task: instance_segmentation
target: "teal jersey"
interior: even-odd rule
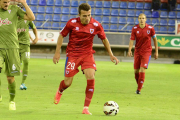
[[[34,29],[36,28],[36,27],[32,21],[28,21],[23,19],[19,19],[17,27],[17,30],[19,43],[24,44],[30,45],[29,29],[30,26],[33,30]]]
[[[8,10],[4,10],[0,8],[0,48],[19,48],[19,44],[18,40],[17,29],[18,17],[23,18],[24,18],[25,13],[26,12],[22,10],[22,9],[15,5],[10,5],[8,8]]]

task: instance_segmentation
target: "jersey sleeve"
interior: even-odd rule
[[[30,21],[29,24],[29,26],[33,29],[37,28],[36,27],[33,21]]]
[[[155,33],[154,27],[152,27],[151,37],[152,36],[153,38],[156,34]]]
[[[66,37],[71,30],[70,23],[70,21],[68,21],[65,26],[60,32],[60,34],[64,37]]]
[[[136,36],[135,35],[135,30],[133,26],[132,30],[130,40],[135,40]]]
[[[100,38],[102,40],[106,39],[106,36],[103,28],[101,24],[99,24],[98,33],[97,31],[98,38]]]
[[[21,18],[23,19],[25,14],[27,13],[20,8],[21,7],[16,6],[17,8],[17,15]]]

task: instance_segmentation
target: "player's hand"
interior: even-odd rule
[[[158,59],[158,53],[154,53],[154,56],[155,60]]]
[[[115,63],[116,66],[119,62],[119,61],[115,56],[110,56],[111,61],[114,63]]]
[[[130,57],[134,56],[132,54],[132,51],[128,51],[128,56]]]
[[[53,58],[53,62],[54,64],[58,63],[58,62],[60,58],[60,53],[55,53],[54,57]]]
[[[38,40],[38,38],[34,38],[36,39],[32,40],[32,44],[36,44]]]

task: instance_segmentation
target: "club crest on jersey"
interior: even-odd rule
[[[25,24],[27,21],[28,20],[24,20]]]
[[[91,34],[94,33],[94,29],[90,29],[90,32]]]
[[[79,27],[78,28],[77,26],[75,30],[79,31]]]
[[[9,13],[11,13],[11,10],[8,10]]]
[[[147,30],[147,34],[150,34],[150,30]]]
[[[69,74],[69,71],[66,71],[66,74]]]

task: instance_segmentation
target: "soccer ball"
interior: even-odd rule
[[[117,103],[113,101],[109,101],[105,103],[103,108],[103,112],[107,115],[113,116],[118,114],[117,113],[119,112],[119,107]]]

